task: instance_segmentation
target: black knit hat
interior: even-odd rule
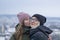
[[[44,25],[44,24],[46,21],[46,17],[43,16],[39,14],[36,14],[31,17],[35,17],[39,20],[37,21],[40,21],[40,25]]]

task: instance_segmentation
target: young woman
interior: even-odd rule
[[[14,33],[10,39],[11,40],[30,40],[29,34],[30,28],[30,24],[29,19],[30,17],[27,13],[21,12],[17,15],[19,21],[19,25],[18,23],[15,28],[16,28],[16,32]]]
[[[48,40],[49,36],[49,34],[53,33],[52,32],[52,30],[51,30],[45,26],[44,25],[45,21],[46,23],[46,17],[43,16],[38,14],[34,14],[36,15],[33,15],[30,21],[31,21],[30,24],[31,28],[30,33],[30,40]],[[50,40],[50,39],[49,38],[49,40]]]

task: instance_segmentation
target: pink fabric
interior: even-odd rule
[[[21,23],[22,23],[24,19],[29,18],[27,17],[31,17],[27,14],[29,13],[21,12],[17,14],[17,16],[20,24]]]

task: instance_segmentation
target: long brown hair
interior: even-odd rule
[[[19,24],[16,30],[15,35],[16,40],[22,40],[23,34],[23,28],[21,24]]]

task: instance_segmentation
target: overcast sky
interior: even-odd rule
[[[0,0],[0,15],[3,14],[3,15],[6,14],[14,15],[22,11],[25,12],[30,13],[28,14],[32,15],[36,13],[38,13],[45,16],[52,17],[60,17],[60,0]]]

